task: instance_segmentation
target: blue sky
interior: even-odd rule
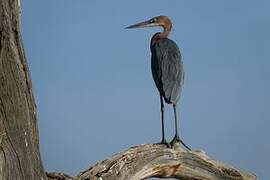
[[[143,21],[158,15],[168,15],[173,22],[173,31],[170,38],[177,42],[182,52],[186,78],[182,96],[178,106],[179,122],[179,131],[185,142],[194,149],[204,149],[211,156],[243,169],[251,171],[258,175],[260,179],[267,179],[270,168],[268,168],[270,145],[269,137],[270,115],[269,111],[270,103],[269,63],[270,2],[265,0],[216,1],[212,0],[198,1],[193,0],[183,1],[140,0],[136,1],[72,0],[30,0],[22,2],[22,28],[24,44],[31,72],[38,112],[41,151],[44,167],[49,171],[59,171],[74,175],[91,165],[133,145],[158,142],[161,138],[159,97],[153,81],[150,69],[150,54],[149,45],[151,36],[161,28],[131,30],[123,29],[128,25]],[[171,140],[173,136],[173,114],[172,107],[166,105],[165,118],[167,139]]]

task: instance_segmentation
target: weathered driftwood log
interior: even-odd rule
[[[223,179],[228,180],[251,180],[256,179],[256,176],[252,174],[233,167],[211,158],[203,151],[187,151],[178,146],[174,149],[168,148],[162,145],[158,145],[146,144],[132,147],[126,151],[117,154],[110,158],[98,163],[92,167],[78,175],[75,179],[82,180],[135,180],[144,179],[152,177],[166,178],[170,177],[180,179],[206,180],[208,179],[215,180],[219,180]]]

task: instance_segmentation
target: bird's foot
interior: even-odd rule
[[[178,135],[176,135],[170,143],[170,146],[173,147],[177,144],[179,144],[179,143],[183,145],[184,147],[190,151],[191,151],[191,148],[190,148],[182,141]]]
[[[156,143],[154,144],[160,145],[164,145],[168,148],[171,148],[171,145],[165,140],[167,139],[162,139],[162,141],[158,143]]]

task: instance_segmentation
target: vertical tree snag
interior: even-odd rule
[[[0,180],[18,180],[23,179],[30,180],[47,179],[41,161],[39,149],[38,129],[37,126],[36,107],[32,90],[32,85],[29,73],[29,69],[27,64],[20,33],[20,4],[19,0],[0,0]]]

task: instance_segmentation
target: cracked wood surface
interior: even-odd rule
[[[117,154],[93,166],[81,173],[74,179],[81,180],[135,180],[144,179],[152,177],[185,179],[202,180],[252,180],[257,179],[255,175],[233,167],[211,158],[203,151],[187,151],[178,146],[174,149],[168,148],[162,145],[158,145],[146,144],[132,147],[126,151]]]
[[[0,0],[0,180],[36,180],[41,179],[46,180],[47,178],[44,172],[40,157],[38,137],[38,132],[36,114],[36,110],[29,71],[22,43],[20,31],[20,5],[18,0]]]

